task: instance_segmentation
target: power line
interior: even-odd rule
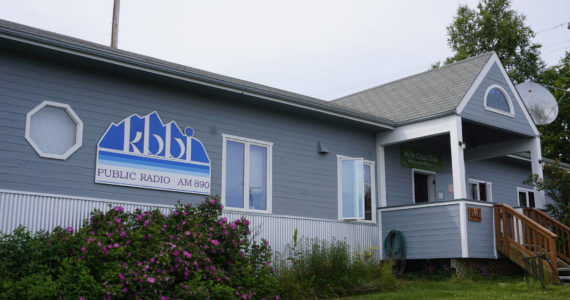
[[[535,35],[537,35],[544,32],[555,29],[559,27],[561,27],[567,24],[570,24],[570,22],[568,23],[562,23],[552,27],[541,30],[535,33]]]
[[[560,45],[565,43],[570,42],[570,39],[563,41],[558,43],[547,45],[544,47],[542,48],[545,49],[552,48],[552,47]]]

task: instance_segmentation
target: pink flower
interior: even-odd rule
[[[138,215],[136,219],[138,221],[139,221],[144,217],[142,215]]]
[[[148,279],[147,277],[147,281],[151,283],[151,284],[155,283],[155,279],[153,277],[149,277]]]
[[[186,231],[185,233],[188,237],[190,235],[190,231]]]
[[[237,219],[235,222],[238,224],[242,223],[241,222],[241,219]]]
[[[250,223],[250,221],[246,219],[245,222],[246,225],[249,225]]]
[[[115,243],[114,246],[116,248],[120,247],[119,246],[119,243]]]
[[[84,246],[82,246],[81,249],[82,252],[85,252],[86,251],[86,247]]]
[[[236,224],[232,222],[232,223],[229,224],[229,226],[230,228],[235,230],[236,228]]]
[[[214,205],[216,203],[214,199],[212,199],[209,201],[211,205]]]
[[[222,222],[226,223],[227,222],[227,218],[225,217],[223,217],[222,220]]]
[[[73,233],[73,226],[72,228],[71,226],[67,228],[67,232],[69,233]]]
[[[149,222],[149,220],[145,220],[144,223],[143,227],[144,225],[144,227],[148,226]]]
[[[125,293],[129,290],[125,287],[123,287],[122,291]]]
[[[124,280],[125,278],[120,272],[118,275],[121,280]]]
[[[124,212],[124,208],[120,206],[115,206],[114,209],[115,212],[123,213]]]
[[[175,251],[173,252],[174,256],[178,256],[179,254],[179,252],[177,251]]]
[[[86,300],[84,296],[81,296],[79,300]]]
[[[167,225],[165,224],[164,223],[163,228],[167,228]]]
[[[126,231],[125,233],[124,231],[120,233],[121,238],[122,237],[125,237],[126,235]]]
[[[220,245],[219,244],[219,241],[215,240],[212,240],[211,243],[216,246]]]
[[[242,299],[247,299],[247,295],[246,294],[242,294]]]

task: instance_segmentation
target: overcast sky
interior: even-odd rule
[[[198,68],[327,100],[336,98],[428,69],[430,65],[451,55],[446,40],[446,28],[451,22],[460,3],[475,7],[478,0],[390,0],[343,0],[293,0],[281,1],[259,0],[198,1],[184,0],[121,0],[119,48]],[[108,45],[110,40],[113,0],[0,0],[0,18]],[[542,58],[550,65],[555,64],[570,47],[570,30],[566,28],[570,18],[570,0],[514,0],[513,8],[527,17],[527,22],[537,34],[536,41],[543,45]]]

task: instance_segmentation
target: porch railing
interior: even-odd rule
[[[557,235],[556,242],[556,247],[557,255],[563,260],[568,263],[570,263],[570,227],[569,227],[550,216],[544,212],[538,209],[534,208],[524,208],[524,214],[534,221],[539,224],[553,233]]]
[[[517,211],[507,204],[494,204],[495,229],[496,243],[497,249],[503,254],[510,258],[514,257],[517,253],[511,253],[511,247],[516,248],[528,256],[532,256],[545,255],[551,269],[552,275],[555,281],[558,277],[557,262],[556,260],[557,256],[555,240],[557,235],[551,232],[547,229],[523,214]]]

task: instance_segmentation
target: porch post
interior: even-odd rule
[[[454,199],[464,199],[467,197],[466,190],[466,180],[465,165],[463,149],[459,143],[462,142],[463,144],[462,129],[462,121],[461,117],[457,116],[451,119],[449,123],[450,135],[450,146],[452,166]]]
[[[540,141],[540,137],[535,137],[531,142],[530,152],[531,156],[531,166],[532,174],[537,174],[540,179],[543,179],[543,171],[541,163],[542,158]],[[544,191],[535,191],[535,206],[538,208],[544,208],[545,200]]]

